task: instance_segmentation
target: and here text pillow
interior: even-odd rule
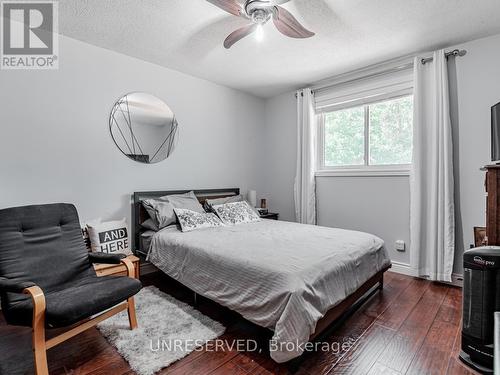
[[[224,204],[220,205],[216,205],[212,207],[215,212],[222,222],[227,225],[231,225],[261,221],[260,217],[245,200],[241,202],[237,202]]]
[[[89,235],[92,251],[97,252],[101,252],[111,254],[119,253],[129,255],[133,254],[130,248],[130,243],[128,235],[128,228],[126,219],[122,219],[124,220],[96,223],[87,224],[87,230]]]
[[[175,210],[182,232],[187,232],[199,229],[206,228],[218,227],[223,226],[222,222],[215,214],[211,213],[200,213],[192,210],[176,208]]]

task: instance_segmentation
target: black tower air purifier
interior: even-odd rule
[[[464,253],[464,272],[463,305],[462,350],[459,358],[465,363],[483,374],[493,374],[494,311],[500,311],[500,247],[489,246],[472,249]]]

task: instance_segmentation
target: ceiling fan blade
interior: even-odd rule
[[[292,0],[260,0],[264,3],[269,3],[264,5],[267,5],[272,6],[276,6],[284,4]]]
[[[273,15],[273,21],[277,29],[283,34],[289,37],[296,38],[307,38],[311,37],[315,35],[315,33],[308,30],[298,22],[296,18],[288,11],[282,7],[276,6]]]
[[[228,49],[237,42],[252,33],[257,29],[258,25],[256,24],[252,24],[238,29],[232,33],[225,39],[224,44],[224,48]]]
[[[239,3],[235,0],[206,0],[210,3],[214,5],[227,12],[236,16],[241,16],[243,13],[242,9]]]

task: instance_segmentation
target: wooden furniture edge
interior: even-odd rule
[[[107,311],[65,332],[46,341],[46,348],[49,349],[89,329],[112,316],[118,313],[127,309],[128,305],[125,301]]]
[[[127,274],[127,276],[131,277],[138,279],[140,278],[140,258],[134,255],[128,255],[125,259],[129,260],[132,264],[134,271],[132,276],[129,275],[129,271],[125,263],[121,262],[121,264],[97,264],[93,266],[98,276],[107,276],[119,274]]]
[[[48,340],[45,339],[45,322],[46,302],[44,294],[42,290],[39,286],[33,286],[23,290],[23,294],[27,294],[31,297],[33,305],[32,328],[32,345],[36,375],[48,375],[47,350],[93,327],[114,315],[126,310],[128,311],[129,322],[131,330],[135,329],[138,326],[136,317],[134,297],[128,298],[126,302],[123,302],[100,314],[74,327],[63,333]],[[136,278],[139,267],[135,267],[133,261],[127,257],[121,260],[121,266],[126,268],[127,277]]]
[[[135,309],[134,297],[128,298],[126,303],[130,327],[132,331],[138,327]],[[135,267],[131,260],[127,258],[121,259],[121,263],[125,265],[127,269],[128,277],[135,278],[137,271],[140,267]]]
[[[33,306],[32,327],[32,348],[34,357],[35,371],[37,375],[48,375],[48,368],[46,352],[45,329],[45,319],[46,303],[44,294],[41,288],[37,286],[33,286],[23,290],[23,294],[28,294],[31,298]]]
[[[310,336],[310,340],[313,340],[319,336],[333,324],[338,319],[352,307],[359,300],[377,284],[379,284],[378,289],[383,290],[383,283],[384,273],[392,267],[389,266],[382,269],[369,279],[350,295],[337,305],[332,308],[317,322],[315,332]]]

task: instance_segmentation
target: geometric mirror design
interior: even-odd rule
[[[125,95],[116,102],[111,112],[109,122],[111,136],[121,152],[131,159],[138,162],[150,164],[161,162],[170,156],[174,149],[178,132],[178,123],[171,109],[161,100],[151,94],[135,92]]]

